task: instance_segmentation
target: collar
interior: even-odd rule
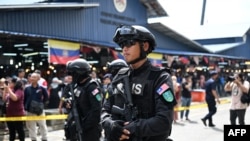
[[[143,65],[136,69],[131,69],[131,73],[135,75],[137,75],[144,71],[146,71],[148,67],[149,68],[151,66],[151,62],[147,59],[147,61],[145,61],[145,63]]]

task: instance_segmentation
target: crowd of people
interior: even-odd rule
[[[187,73],[182,77],[175,73],[171,72],[171,69],[163,67],[153,66],[147,56],[150,53],[155,49],[156,45],[154,35],[147,28],[140,26],[126,26],[124,25],[117,28],[113,39],[121,48],[124,56],[124,60],[120,59],[115,60],[107,64],[107,71],[101,79],[97,76],[96,72],[91,70],[91,66],[86,60],[81,58],[67,62],[66,69],[67,74],[61,79],[55,76],[49,84],[47,80],[42,77],[40,70],[36,70],[25,77],[25,73],[24,69],[19,69],[16,77],[8,77],[0,79],[1,96],[2,106],[4,110],[4,116],[9,117],[30,116],[45,115],[45,109],[58,109],[60,114],[68,114],[68,118],[65,121],[65,140],[74,140],[99,141],[103,130],[105,141],[125,140],[158,141],[172,140],[168,138],[172,131],[172,124],[183,120],[192,121],[189,117],[190,113],[190,106],[192,102],[192,95],[191,93],[194,88],[204,89],[206,93],[206,100],[208,107],[208,114],[201,118],[201,122],[206,126],[215,127],[212,117],[216,112],[216,103],[220,104],[221,87],[218,83],[222,83],[219,78],[219,72],[215,70],[211,71],[208,78],[203,75],[196,81],[192,75]],[[246,79],[243,74],[234,74],[231,79],[223,83],[223,91],[228,93],[232,96],[230,111],[230,123],[235,126],[238,117],[239,119],[239,125],[245,125],[244,119],[246,110],[248,103],[244,103],[240,100],[242,95],[248,93],[249,87],[249,83]],[[31,120],[27,121],[6,121],[9,132],[9,140],[14,141],[18,132],[19,141],[25,141],[25,136],[24,127],[28,129],[29,136],[32,141],[37,141],[37,127],[39,127],[42,141],[48,141],[46,120]],[[180,111],[177,109],[180,107],[186,107]]]

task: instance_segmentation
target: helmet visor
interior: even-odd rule
[[[124,47],[128,47],[128,48],[136,44],[136,40],[134,40],[130,39],[132,40],[125,40],[122,42],[118,43],[121,48],[123,49]]]
[[[116,29],[115,38],[117,34],[118,35],[119,33],[120,36],[129,35],[133,35],[137,34],[137,33],[136,29],[130,26],[123,26]]]
[[[114,36],[113,41],[120,45],[120,43],[126,40],[135,38],[138,34],[138,31],[134,28],[130,26],[122,26],[118,28],[117,28]]]

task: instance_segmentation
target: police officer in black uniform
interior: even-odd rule
[[[168,69],[153,66],[147,58],[147,55],[153,51],[156,45],[155,37],[147,28],[136,25],[130,26],[122,25],[116,29],[113,39],[122,49],[125,60],[129,65],[129,68],[121,69],[112,81],[113,92],[112,97],[114,97],[112,101],[107,100],[103,107],[101,118],[106,140],[111,141],[125,140],[134,141],[165,141],[171,132],[173,119],[173,108],[176,103],[173,91],[173,87],[171,77]],[[127,78],[129,79],[129,83],[125,83],[122,78]],[[132,101],[130,101],[128,91],[131,92]],[[128,104],[132,110],[126,110]],[[132,117],[128,119],[128,115],[132,115]],[[122,111],[132,111],[127,113]]]
[[[120,69],[125,68],[129,67],[128,66],[128,65],[124,60],[120,59],[116,59],[116,60],[111,61],[113,62],[108,62],[107,64],[107,68],[108,72],[112,74],[112,77],[116,76],[116,75]],[[105,92],[104,99],[104,100],[109,98],[109,95],[112,95],[113,91],[112,85],[108,85],[107,92],[106,94]]]
[[[207,126],[206,120],[207,122],[207,119],[209,123],[208,124],[209,127],[213,127],[216,125],[213,122],[213,118],[212,118],[217,111],[216,103],[218,102],[220,105],[220,101],[219,96],[217,92],[217,82],[216,82],[218,78],[218,72],[215,70],[214,70],[210,72],[210,79],[208,79],[205,83],[205,87],[206,97],[205,97],[208,109],[208,113],[201,119],[204,125]]]
[[[71,139],[72,141],[75,140],[81,141],[81,139],[85,141],[99,141],[101,136],[100,116],[101,110],[101,98],[102,100],[100,87],[97,82],[96,82],[90,77],[91,69],[91,68],[87,61],[83,59],[77,59],[67,63],[66,69],[72,76],[73,81],[71,85],[71,89],[70,92],[72,96],[71,109],[69,114],[68,125],[72,132],[70,133]],[[79,118],[80,123],[77,123],[77,119],[76,116],[80,117]],[[79,132],[81,132],[81,136],[79,138]],[[74,139],[74,137],[78,137],[78,139]],[[70,120],[71,117],[74,121]],[[76,125],[80,125],[80,128],[76,128],[79,127],[79,126]],[[73,112],[77,111],[77,113]],[[72,127],[74,128],[76,129],[72,129]]]
[[[107,66],[108,71],[112,74],[113,77],[117,74],[120,69],[123,68],[128,67],[128,64],[122,59],[115,59],[117,60],[113,60],[113,61],[109,63],[108,61]]]

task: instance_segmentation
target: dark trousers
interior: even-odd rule
[[[212,117],[217,111],[216,104],[214,100],[212,101],[207,101],[208,109],[209,112],[208,113],[203,119],[207,120],[208,118],[209,124],[210,125],[212,125],[213,124]]]
[[[187,120],[188,119],[189,113],[189,108],[191,104],[191,98],[181,97],[181,104],[182,102],[181,106],[187,108],[186,110],[181,110],[180,116],[181,118],[182,119],[184,115],[184,111],[185,112],[185,116]]]
[[[25,139],[24,125],[23,121],[8,121],[7,124],[9,131],[9,141],[14,141],[16,137],[16,132],[18,133],[18,137],[20,141],[24,141]]]
[[[97,126],[99,127],[94,127],[90,129],[83,131],[83,139],[86,141],[100,141],[101,133],[101,129],[102,131],[101,126]]]
[[[245,115],[246,109],[239,109],[235,110],[230,110],[230,119],[231,125],[236,125],[236,120],[238,116],[238,118],[239,125],[245,125],[245,121],[244,123],[245,119]]]

